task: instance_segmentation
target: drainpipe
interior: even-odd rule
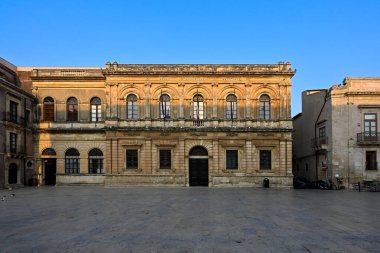
[[[315,122],[314,128],[314,132],[315,142],[317,141],[317,124],[325,106],[327,101],[328,91],[330,90],[326,89],[325,91],[326,93],[324,97],[324,102],[322,107]],[[318,181],[318,158],[317,152],[315,149],[315,165],[316,177],[316,181]]]
[[[26,129],[27,125],[26,110],[26,98],[24,98],[24,119],[23,126],[24,130],[23,143],[24,148],[23,165],[23,176],[24,186],[26,186],[26,135],[27,131]]]

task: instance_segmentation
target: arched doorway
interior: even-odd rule
[[[56,183],[56,153],[54,149],[48,148],[42,152],[42,158],[44,174],[45,185],[55,185]]]
[[[207,150],[203,147],[199,146],[196,146],[191,149],[189,153],[189,186],[208,186],[209,181],[208,172],[208,154]]]
[[[8,183],[11,184],[17,184],[17,165],[15,163],[11,163],[9,166],[8,175]]]

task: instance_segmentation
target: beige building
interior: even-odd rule
[[[302,93],[302,113],[294,117],[294,126],[293,147],[294,151],[293,164],[293,172],[295,176],[305,177],[312,181],[331,179],[336,184],[336,176],[342,177],[345,186],[351,187],[353,183],[364,181],[371,181],[380,180],[378,165],[380,148],[380,136],[378,132],[380,109],[380,78],[346,78],[342,85],[334,85],[330,89],[316,90],[307,90]]]
[[[0,188],[27,184],[33,176],[34,157],[33,156],[33,137],[32,128],[34,119],[33,114],[35,107],[35,99],[32,95],[21,89],[21,83],[17,74],[17,67],[1,58],[0,59]]]
[[[31,83],[31,91],[38,101],[38,118],[34,146],[36,162],[35,169],[42,184],[64,184],[68,183],[99,184],[114,186],[122,185],[191,186],[262,186],[264,178],[268,178],[272,187],[290,187],[292,183],[292,123],[290,109],[291,78],[295,73],[288,62],[278,64],[236,65],[136,65],[109,63],[103,68],[19,68],[24,82]]]

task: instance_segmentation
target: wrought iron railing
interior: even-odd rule
[[[357,143],[360,144],[380,144],[380,133],[378,132],[362,132],[357,134]]]

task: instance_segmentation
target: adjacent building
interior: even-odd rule
[[[292,187],[292,122],[290,109],[291,79],[295,73],[289,63],[268,64],[220,65],[192,65],[182,64],[166,65],[120,64],[116,63],[106,63],[105,68],[18,68],[24,82],[30,84],[31,93],[38,100],[34,139],[34,168],[41,184],[103,184],[112,186],[127,185],[186,186],[256,186],[261,187],[265,178],[269,179],[271,187]]]
[[[34,118],[35,102],[35,98],[30,94],[21,88],[21,84],[17,72],[17,67],[1,58],[0,59],[0,188],[12,186],[26,185],[33,176],[35,162],[33,150],[33,134],[32,130]]]
[[[293,118],[294,122],[293,149],[294,153],[293,160],[293,172],[295,176],[305,177],[312,181],[323,180],[331,180],[336,183],[336,177],[343,178],[344,185],[351,187],[353,183],[364,181],[371,181],[380,180],[380,174],[378,166],[380,147],[380,135],[378,131],[380,108],[380,78],[346,78],[342,85],[335,85],[328,89],[314,90],[307,90],[302,93],[302,112]]]

